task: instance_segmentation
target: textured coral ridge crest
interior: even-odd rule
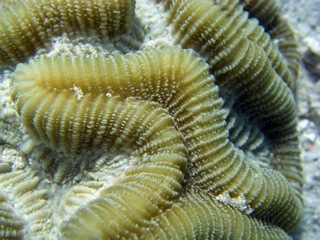
[[[6,1],[0,5],[1,16],[0,61],[2,69],[13,69],[11,76],[12,89],[11,94],[21,127],[8,127],[8,122],[17,122],[15,114],[2,111],[0,116],[3,122],[0,128],[6,130],[1,139],[6,145],[19,151],[23,157],[18,164],[16,159],[0,161],[0,239],[290,239],[288,232],[296,227],[300,219],[302,180],[296,125],[297,120],[294,91],[299,65],[299,58],[293,36],[273,1],[207,1],[185,0],[152,2],[141,0],[136,2],[121,0],[103,1],[33,0],[29,1]],[[24,135],[24,142],[16,140],[14,136],[18,132]]]

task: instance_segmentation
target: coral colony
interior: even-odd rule
[[[173,1],[131,0],[9,0],[0,2],[0,67],[2,71],[0,126],[3,157],[0,162],[0,239],[290,239],[288,233],[296,227],[301,217],[302,173],[298,140],[296,107],[294,92],[300,61],[293,35],[287,23],[283,20],[275,2],[271,0],[246,1],[228,0],[177,0]]]

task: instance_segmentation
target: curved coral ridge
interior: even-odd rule
[[[135,53],[106,55],[102,53],[93,55],[40,55],[26,64],[20,64],[11,77],[14,84],[13,97],[22,122],[35,142],[43,143],[51,149],[41,148],[39,156],[44,156],[41,174],[37,174],[32,164],[23,170],[17,170],[8,165],[1,166],[0,183],[4,192],[0,192],[0,213],[4,218],[0,230],[1,237],[42,237],[53,234],[66,239],[152,238],[181,239],[205,238],[218,239],[227,238],[248,239],[285,239],[290,237],[284,232],[294,228],[300,219],[302,179],[297,137],[295,104],[292,92],[296,75],[289,63],[256,20],[249,18],[237,1],[222,2],[184,0],[163,2],[176,44],[194,50],[184,50],[180,47],[147,48]],[[102,6],[98,13],[89,8],[103,3],[97,1],[61,1],[69,4],[74,11],[57,26],[57,34],[106,36],[110,37],[123,34],[113,29],[105,35],[98,26],[111,26],[95,16],[108,9],[113,9],[110,13],[114,20],[114,9],[120,9],[122,28],[130,28],[134,3],[127,1],[113,1],[107,6]],[[23,52],[29,45],[4,23],[4,16],[0,25],[8,35],[4,42],[16,37],[18,46],[1,48],[3,65],[9,66],[30,56],[43,47],[34,43],[32,52]],[[63,15],[58,1],[31,1],[20,7],[4,7],[6,14],[17,11],[17,19],[29,19],[28,14],[39,14],[25,9],[43,6],[47,15],[59,13],[52,21],[58,21]],[[55,182],[65,184],[56,194],[63,197],[52,197],[52,188],[40,180],[52,174]],[[79,156],[102,151],[108,155],[97,160],[77,160]],[[81,28],[82,11],[94,14],[88,19],[98,19],[94,24]],[[14,211],[12,206],[26,195],[32,196],[26,202],[31,206]],[[73,177],[72,164],[85,173]],[[43,44],[56,34],[45,35]],[[42,36],[44,30],[40,28],[34,36]],[[266,20],[270,16],[261,14]],[[10,197],[2,197],[11,192]]]
[[[36,53],[39,49],[46,48],[48,44],[54,36],[61,36],[65,33],[68,37],[85,36],[93,35],[97,40],[101,41],[105,38],[112,37],[120,34],[127,30],[134,13],[134,0],[128,0],[91,1],[81,0],[68,0],[50,1],[34,0],[30,1],[18,0],[13,5],[9,5],[1,9],[0,30],[2,34],[0,40],[0,64],[6,67],[19,62],[24,61],[30,56]]]
[[[244,9],[249,11],[250,16],[258,19],[263,26],[265,26],[265,29],[276,42],[280,51],[284,56],[288,63],[288,67],[293,75],[294,79],[298,75],[301,58],[298,52],[297,47],[297,43],[288,23],[288,22],[281,18],[281,13],[275,1],[276,0],[261,0],[257,1],[247,0],[240,0],[240,3],[244,3]]]
[[[275,152],[289,161],[273,161],[274,168],[281,172],[292,182],[300,193],[302,184],[301,169],[299,163],[299,151],[293,154],[294,149],[298,149],[298,142],[296,128],[296,111],[293,96],[284,81],[290,84],[293,80],[285,61],[280,61],[282,57],[276,47],[268,41],[269,37],[256,22],[248,20],[246,15],[235,1],[222,6],[217,5],[213,6],[211,2],[187,1],[174,1],[168,5],[170,13],[169,21],[173,23],[173,32],[177,35],[176,40],[184,47],[191,47],[204,55],[211,66],[210,70],[217,79],[217,83],[222,90],[232,95],[236,102],[235,110],[245,115],[264,132],[271,141]]]
[[[30,171],[18,170],[10,173],[11,167],[8,163],[2,163],[0,166],[0,190],[0,233],[1,239],[20,239],[22,235],[27,238],[33,238],[34,236],[41,237],[45,237],[49,235],[50,231],[50,224],[44,224],[42,223],[47,222],[51,215],[51,211],[47,205],[47,193],[45,189],[37,190],[36,188],[39,183],[39,177],[35,176],[35,172]]]

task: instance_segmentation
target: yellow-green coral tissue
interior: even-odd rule
[[[11,149],[0,161],[0,239],[262,239],[290,239],[289,233],[297,226],[301,217],[303,181],[297,130],[297,116],[294,92],[300,61],[293,35],[287,24],[280,16],[276,3],[272,1],[203,0],[177,0],[173,1],[127,0],[8,0],[0,3],[0,67],[4,84],[10,89],[1,92],[1,143]],[[285,37],[288,44],[277,45],[274,40]]]

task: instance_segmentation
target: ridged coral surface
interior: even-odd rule
[[[20,158],[0,162],[0,238],[8,239],[290,239],[289,233],[299,222],[302,205],[302,178],[296,124],[297,120],[294,93],[299,61],[293,36],[281,17],[274,1],[211,1],[183,0],[171,1],[81,0],[17,1],[0,4],[1,18],[0,59],[1,69],[14,69],[10,75],[10,99],[4,90],[2,100],[4,108],[0,115],[3,134],[0,139],[9,148],[18,150]],[[9,81],[5,70],[3,78]]]

